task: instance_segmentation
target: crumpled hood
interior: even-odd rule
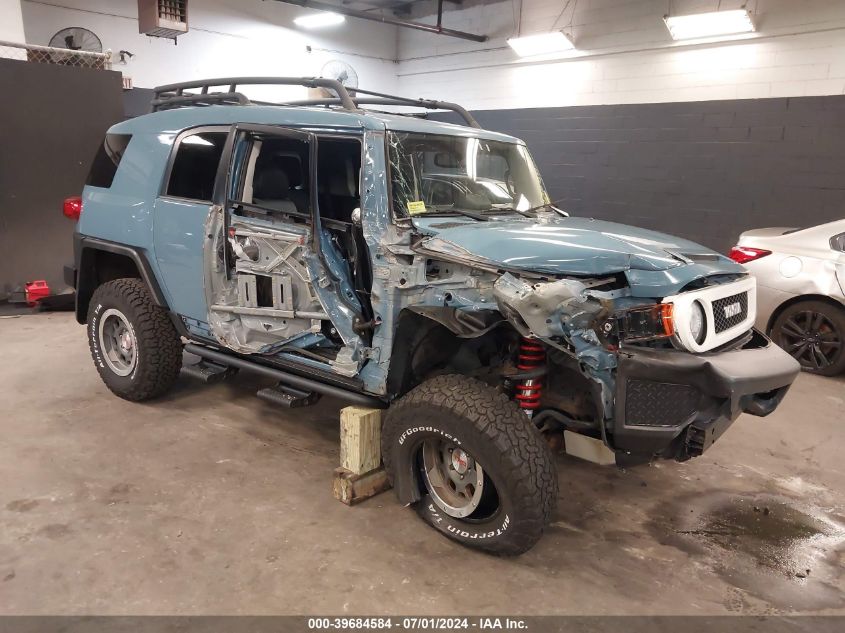
[[[657,232],[616,223],[586,218],[547,216],[540,220],[507,217],[483,222],[451,217],[418,217],[413,221],[425,236],[417,247],[454,257],[480,259],[503,268],[514,270],[520,269],[553,275],[597,275],[641,271],[644,275],[687,267],[693,267],[677,279],[686,283],[695,278],[716,274],[744,274],[745,269],[726,257],[693,242]]]

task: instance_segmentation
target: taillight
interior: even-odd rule
[[[737,263],[742,264],[756,260],[771,254],[772,252],[768,250],[741,246],[734,246],[729,253],[729,257]]]
[[[65,199],[63,205],[63,214],[70,219],[75,221],[79,220],[82,210],[82,198],[77,196]]]

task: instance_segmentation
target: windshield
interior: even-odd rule
[[[474,138],[395,132],[390,132],[388,137],[394,214],[399,218],[432,213],[502,211],[525,211],[549,202],[538,171],[529,153],[523,145]]]

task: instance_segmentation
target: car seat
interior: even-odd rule
[[[270,209],[289,213],[298,211],[297,207],[291,198],[290,182],[286,170],[276,165],[270,165],[258,171],[253,182],[253,200],[255,204]]]

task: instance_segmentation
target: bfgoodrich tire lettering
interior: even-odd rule
[[[421,498],[414,508],[422,519],[447,536],[463,544],[497,554],[514,555],[527,551],[538,541],[553,514],[558,492],[557,478],[552,456],[547,444],[522,411],[507,397],[484,383],[464,376],[450,375],[437,377],[423,383],[395,403],[387,413],[382,434],[382,452],[389,478],[394,481],[399,472],[414,468],[420,485]],[[471,457],[481,466],[493,489],[485,488],[486,497],[477,511],[463,519],[448,514],[426,486],[425,476],[421,469],[423,444],[428,441],[444,443]]]
[[[181,369],[182,346],[178,335],[165,310],[155,304],[145,284],[139,279],[128,278],[110,281],[97,288],[90,301],[87,318],[87,327],[90,351],[100,377],[112,392],[122,398],[133,401],[141,401],[162,395],[173,385]],[[104,331],[108,329],[107,319],[118,325],[122,334],[121,339],[132,353],[123,358],[115,354]]]

